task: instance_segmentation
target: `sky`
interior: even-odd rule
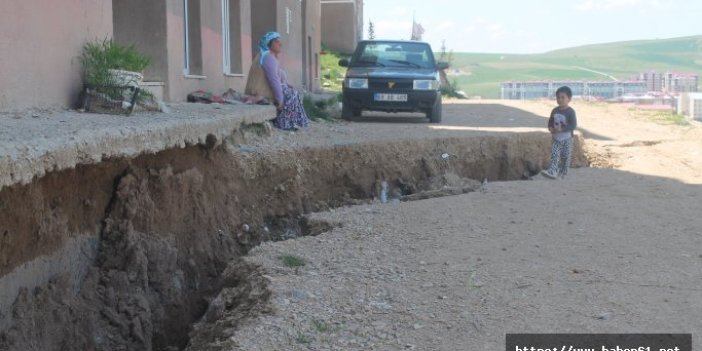
[[[367,39],[369,21],[373,21],[376,39],[410,39],[413,17],[425,30],[421,40],[429,42],[435,51],[439,51],[444,40],[447,50],[457,52],[512,53],[541,53],[553,50],[590,44],[635,40],[660,39],[698,35],[702,35],[702,1],[698,0],[460,0],[364,0],[364,39]]]

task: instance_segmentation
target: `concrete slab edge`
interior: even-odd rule
[[[184,120],[180,119],[148,121],[141,125],[95,130],[82,130],[79,138],[68,138],[64,136],[42,140],[40,144],[28,140],[20,152],[0,152],[0,188],[17,184],[27,184],[49,172],[71,169],[79,165],[94,164],[110,158],[133,158],[145,154],[151,154],[173,148],[183,148],[190,145],[205,144],[208,135],[213,135],[220,140],[232,134],[243,125],[263,123],[271,119],[270,107],[262,107],[238,110],[235,114],[210,115],[195,119]]]

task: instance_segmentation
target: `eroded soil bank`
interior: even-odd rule
[[[28,185],[4,188],[0,193],[0,350],[180,350],[187,346],[192,325],[202,318],[216,318],[205,314],[211,303],[222,304],[221,309],[239,309],[243,319],[254,309],[264,309],[269,292],[254,268],[236,260],[261,242],[314,234],[326,229],[327,224],[307,221],[303,214],[372,200],[379,195],[383,179],[389,184],[388,199],[410,199],[435,190],[471,191],[483,180],[519,180],[537,173],[547,162],[550,139],[544,132],[459,138],[426,139],[272,151],[247,150],[232,142],[167,151],[130,160],[113,160],[68,171],[52,173]],[[228,301],[211,301],[225,286],[231,292]],[[579,143],[573,165],[582,166],[586,161]]]

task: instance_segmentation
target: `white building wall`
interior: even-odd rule
[[[691,95],[690,102],[690,117],[695,120],[702,121],[702,94],[698,93],[699,94],[689,94]]]
[[[680,95],[678,100],[677,109],[676,113],[683,115],[687,117],[695,120],[702,121],[702,93],[684,93]]]

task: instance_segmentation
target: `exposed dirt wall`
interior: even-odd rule
[[[189,147],[127,160],[115,160],[50,174],[30,184],[5,188],[0,193],[0,281],[43,257],[65,253],[91,257],[82,277],[61,271],[47,279],[37,277],[33,285],[1,294],[0,319],[5,321],[0,332],[0,350],[70,350],[74,349],[123,350],[172,350],[185,348],[191,325],[202,317],[211,301],[223,287],[242,287],[237,294],[266,299],[266,290],[246,279],[256,270],[241,263],[223,274],[228,264],[264,240],[277,240],[303,234],[315,225],[298,221],[301,214],[364,201],[378,196],[380,180],[389,181],[389,196],[409,195],[426,189],[428,179],[449,174],[471,179],[508,180],[520,179],[538,172],[547,161],[550,138],[542,133],[446,139],[430,139],[267,152],[244,152],[226,142],[215,147]],[[96,242],[93,253],[64,249],[85,236]],[[585,165],[581,143],[577,143],[574,165]],[[225,308],[237,308],[231,305],[242,299],[234,297]]]

